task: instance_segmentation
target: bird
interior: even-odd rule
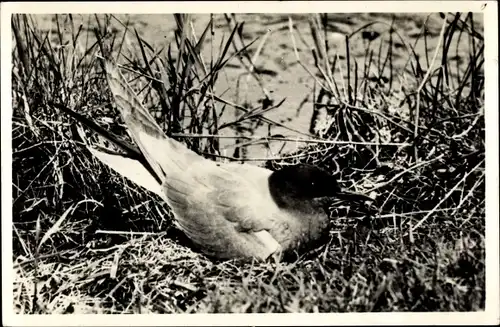
[[[94,156],[114,170],[140,186],[158,195],[170,208],[177,226],[204,255],[218,259],[255,259],[264,261],[273,256],[300,251],[309,248],[323,238],[328,231],[329,217],[324,202],[331,198],[359,201],[374,201],[367,195],[342,190],[336,178],[324,169],[308,164],[286,165],[275,171],[252,164],[235,162],[218,162],[204,157],[191,150],[183,143],[167,136],[130,86],[114,62],[107,59],[104,63],[106,78],[116,106],[135,144],[129,144],[119,139],[89,119],[60,104],[54,104],[84,125],[104,136],[126,151],[126,155],[97,150],[92,147],[88,148]]]

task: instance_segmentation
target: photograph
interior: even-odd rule
[[[423,1],[311,2],[232,2],[208,2],[184,3],[68,3],[2,5],[2,308],[5,325],[195,324],[202,325],[315,324],[341,324],[432,323],[499,323],[498,114],[498,18],[496,2],[463,1],[435,4]]]

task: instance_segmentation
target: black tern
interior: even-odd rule
[[[265,260],[272,255],[286,253],[300,249],[316,242],[327,232],[329,220],[324,204],[324,199],[335,198],[364,201],[373,199],[365,195],[342,191],[335,177],[326,171],[315,166],[303,164],[285,166],[281,170],[274,171],[249,164],[217,162],[200,156],[182,143],[167,136],[150,113],[142,104],[115,64],[105,61],[105,68],[108,82],[118,109],[137,147],[118,139],[86,118],[63,106],[58,106],[82,123],[93,129],[128,151],[129,155],[113,154],[88,147],[97,158],[135,183],[160,196],[172,210],[177,225],[202,253],[219,259],[248,258]]]

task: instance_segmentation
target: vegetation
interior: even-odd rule
[[[31,16],[13,15],[12,83],[13,109],[13,189],[14,309],[20,313],[116,313],[426,311],[484,311],[485,301],[484,50],[481,19],[471,14],[450,14],[419,16],[420,30],[410,43],[403,35],[396,17],[384,15],[345,35],[340,50],[331,46],[336,18],[326,14],[301,17],[278,16],[298,64],[312,77],[314,108],[309,131],[299,131],[300,139],[272,132],[274,126],[294,134],[297,130],[266,115],[283,109],[286,103],[266,88],[266,68],[255,64],[265,49],[269,31],[249,42],[244,22],[232,14],[210,20],[201,33],[195,34],[190,15],[174,15],[176,25],[174,42],[159,48],[114,15],[96,15],[79,25],[72,15],[54,16],[50,34],[40,30]],[[64,104],[125,139],[130,140],[113,107],[101,65],[101,58],[110,55],[118,61],[130,82],[170,136],[183,141],[196,152],[214,160],[236,160],[262,164],[274,170],[287,163],[310,162],[336,173],[344,187],[371,194],[378,200],[375,207],[331,205],[332,226],[329,241],[317,249],[285,262],[264,262],[212,261],[197,252],[173,225],[169,207],[156,197],[121,177],[92,157],[83,144],[111,146],[77,124],[53,104]],[[260,103],[237,102],[214,87],[232,64],[242,66],[261,92]],[[263,161],[246,156],[245,148],[274,141],[300,143],[299,148]],[[230,141],[235,141],[232,156],[221,150]],[[299,44],[309,44],[308,53],[299,50]],[[362,47],[362,56],[353,56],[353,49]],[[307,31],[298,27],[297,21],[307,22]]]

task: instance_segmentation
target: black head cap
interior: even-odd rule
[[[328,196],[335,196],[335,194],[341,191],[340,187],[335,177],[323,169],[312,165],[304,164],[286,166],[270,175],[269,181],[271,189],[276,189],[291,196],[299,198],[314,198]]]
[[[334,197],[347,200],[369,200],[370,198],[363,195],[342,191],[336,178],[325,170],[313,165],[303,164],[287,166],[277,171],[273,172],[269,178],[269,185],[271,193],[278,204],[295,200],[304,200],[325,197]]]

